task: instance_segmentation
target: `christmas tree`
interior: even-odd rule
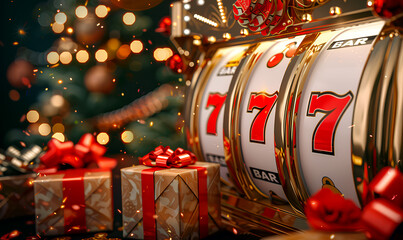
[[[141,156],[159,145],[169,145],[173,148],[184,145],[182,110],[184,82],[181,77],[180,59],[174,57],[174,48],[169,39],[170,23],[169,12],[171,1],[164,1],[154,8],[160,1],[148,1],[145,7],[143,1],[89,0],[85,1],[65,0],[55,0],[41,1],[1,1],[3,33],[0,39],[2,62],[1,102],[4,107],[0,139],[2,148],[12,145],[22,145],[37,144],[44,147],[49,139],[55,138],[61,141],[71,140],[75,143],[86,132],[92,133],[99,143],[108,146],[108,154],[125,153]],[[165,65],[168,60],[174,72]]]

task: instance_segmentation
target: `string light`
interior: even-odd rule
[[[56,14],[54,18],[56,23],[61,24],[62,24],[66,23],[67,19],[67,15],[63,12],[60,12]]]
[[[107,60],[108,56],[108,55],[107,51],[103,49],[99,49],[97,52],[96,50],[95,57],[98,62],[105,62]]]
[[[95,14],[100,18],[105,18],[108,14],[108,8],[104,5],[100,5],[96,7],[95,10]]]
[[[76,16],[79,18],[85,18],[87,16],[88,12],[87,8],[84,6],[78,6],[75,11]]]
[[[89,59],[89,53],[85,50],[81,50],[77,52],[76,57],[77,61],[81,63],[84,63],[88,61]]]
[[[64,28],[64,25],[62,24],[60,24],[56,22],[52,24],[52,31],[56,33],[60,33],[63,32]]]
[[[205,23],[214,27],[218,27],[218,23],[214,21],[200,15],[196,14],[194,14],[194,18],[204,23]]]
[[[60,55],[60,62],[63,64],[69,64],[72,60],[72,54],[70,52],[64,51],[66,52],[62,52]]]
[[[28,111],[28,112],[26,116],[28,122],[31,123],[36,123],[39,119],[39,113],[35,110],[32,110]]]
[[[227,21],[225,13],[225,10],[223,6],[222,0],[217,0],[217,3],[220,14],[221,19],[223,23],[226,23]]]
[[[154,57],[156,61],[165,61],[170,57],[173,55],[173,51],[169,48],[156,48],[153,54]]]
[[[98,134],[97,137],[97,142],[102,145],[106,145],[109,141],[109,136],[106,132],[102,132]]]
[[[52,135],[52,138],[54,138],[60,141],[60,142],[64,142],[65,141],[65,137],[63,133],[59,132],[55,133]]]
[[[134,135],[132,131],[127,130],[123,132],[122,131],[121,138],[124,143],[129,143],[133,141],[134,137]]]
[[[59,60],[59,54],[57,52],[53,51],[52,51],[48,53],[47,56],[47,60],[49,64],[56,64]]]
[[[38,130],[39,134],[43,136],[46,136],[50,134],[51,130],[51,129],[50,125],[46,123],[43,123],[39,125]]]
[[[124,24],[129,25],[133,25],[135,23],[136,19],[135,15],[133,14],[135,13],[129,12],[125,13],[123,16],[123,20]]]
[[[131,42],[130,47],[131,51],[134,53],[139,53],[143,50],[143,46],[142,42],[138,40],[135,40]]]

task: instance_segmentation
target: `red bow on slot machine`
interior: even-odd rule
[[[403,231],[403,175],[399,170],[388,167],[384,167],[374,178],[369,185],[369,193],[365,199],[368,203],[361,211],[351,200],[345,199],[340,195],[332,192],[331,190],[324,188],[307,200],[305,207],[305,213],[308,221],[312,228],[319,230],[332,231],[365,231],[366,235],[369,239],[383,240],[390,239],[400,239]]]

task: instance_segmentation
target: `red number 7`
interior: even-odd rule
[[[214,108],[210,115],[208,119],[207,126],[207,134],[216,135],[217,135],[217,122],[218,116],[225,102],[225,101],[227,94],[222,95],[219,93],[210,93],[207,100],[206,109],[210,107],[208,106],[213,106]]]
[[[251,93],[248,106],[247,112],[251,113],[255,108],[259,110],[251,124],[250,133],[250,142],[262,143],[263,145],[265,142],[265,131],[268,118],[277,100],[278,92],[276,91],[275,93],[270,95],[264,92],[255,93]]]
[[[307,116],[311,117],[315,117],[317,112],[320,112],[325,114],[316,126],[312,138],[312,151],[315,152],[325,154],[334,155],[334,140],[337,127],[344,113],[350,104],[353,98],[353,94],[350,91],[343,95],[339,95],[335,93],[331,92],[312,92],[310,98],[307,111]]]

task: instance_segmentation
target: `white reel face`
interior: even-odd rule
[[[279,177],[276,162],[274,146],[274,119],[278,94],[283,77],[288,65],[303,37],[303,35],[295,38],[262,43],[254,53],[258,59],[252,67],[253,68],[247,79],[240,79],[240,81],[247,81],[244,88],[240,90],[242,97],[239,104],[239,128],[240,140],[241,158],[251,180],[261,193],[268,196],[273,192],[281,198],[286,199]]]
[[[245,46],[241,47],[232,47],[219,50],[213,58],[222,58],[213,69],[207,79],[202,94],[201,100],[198,107],[199,109],[198,119],[196,119],[199,132],[199,138],[201,151],[204,159],[209,162],[215,162],[221,165],[220,171],[221,178],[228,183],[230,183],[227,165],[225,161],[223,139],[223,115],[225,102],[230,83],[241,60],[244,56]]]
[[[362,73],[374,42],[384,25],[383,21],[369,24],[338,30],[333,38],[323,46],[319,54],[313,63],[306,78],[299,101],[296,132],[297,147],[301,173],[309,195],[313,194],[323,187],[330,188],[334,191],[344,195],[347,199],[352,199],[356,204],[360,205],[355,187],[352,166],[352,146],[351,138],[353,113],[356,106],[355,101]]]

